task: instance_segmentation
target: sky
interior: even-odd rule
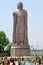
[[[43,49],[43,0],[0,0],[0,31],[4,31],[6,34],[10,41],[11,43],[12,41],[13,27],[13,13],[17,8],[17,4],[19,1],[23,2],[23,5],[25,6],[23,6],[26,11],[27,9],[28,15],[28,38],[30,46],[32,46],[36,49]]]

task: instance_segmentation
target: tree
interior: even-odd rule
[[[11,45],[10,44],[7,48],[8,54],[10,56]]]
[[[8,51],[8,55],[10,56],[10,52],[12,43],[9,43],[7,46],[6,51]]]
[[[9,40],[6,35],[3,31],[0,31],[0,52],[3,51],[4,51],[4,47],[9,43]]]

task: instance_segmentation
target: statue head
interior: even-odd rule
[[[17,4],[17,8],[20,10],[24,9],[23,8],[23,4],[24,3],[20,2]]]

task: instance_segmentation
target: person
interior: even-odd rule
[[[35,65],[39,65],[38,61],[37,63],[36,61]]]
[[[39,65],[41,64],[41,59],[39,59]]]
[[[14,64],[11,65],[15,65],[15,64],[14,60],[12,63]]]
[[[10,58],[10,65],[13,65],[12,60],[12,58]]]
[[[6,65],[7,61],[7,57],[4,58],[4,62]]]
[[[5,65],[4,61],[2,61],[1,65]]]
[[[22,65],[20,63],[19,61],[19,65]]]
[[[15,59],[14,62],[15,60],[15,65],[18,65],[18,62],[16,57]]]
[[[23,57],[19,63],[19,65],[25,65],[25,62]]]
[[[8,60],[6,64],[6,65],[10,65],[10,61]]]

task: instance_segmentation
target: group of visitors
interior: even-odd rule
[[[15,58],[10,58],[9,61],[6,57],[3,61],[3,57],[2,60],[2,62],[0,64],[1,65],[24,65],[24,58],[22,58],[18,63],[17,58],[13,59]],[[22,63],[23,64],[21,64],[21,63]]]
[[[36,62],[35,65],[43,65],[43,61],[42,63],[41,59],[38,59],[40,60]]]

